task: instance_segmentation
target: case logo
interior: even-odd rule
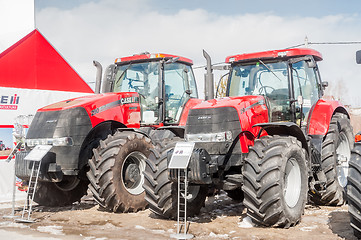
[[[7,95],[4,95],[0,96],[0,110],[17,110],[19,102],[20,97],[16,94],[15,94],[11,96]]]

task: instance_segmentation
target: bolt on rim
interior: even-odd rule
[[[125,159],[122,166],[122,173],[121,175],[122,183],[126,190],[130,193],[134,195],[138,195],[142,193],[144,190],[142,186],[144,182],[144,179],[143,172],[145,169],[146,164],[145,161],[146,158],[144,154],[140,152],[136,151],[129,154]]]
[[[351,155],[351,151],[348,138],[347,137],[345,133],[341,132],[339,136],[339,142],[340,142],[337,148],[336,147],[337,163],[336,168],[337,172],[337,176],[340,186],[345,187],[346,187],[347,183],[348,169],[349,162]]]

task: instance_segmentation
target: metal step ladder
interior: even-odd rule
[[[187,197],[187,181],[185,171],[181,170],[178,170],[178,197],[177,201],[178,205],[177,224],[177,231],[178,235],[182,230],[182,228],[183,228],[185,234],[187,229],[186,220],[187,222],[186,216],[187,200],[186,195]]]
[[[38,181],[41,164],[41,160],[31,160],[30,163],[32,166],[31,173],[29,181],[27,194],[25,202],[23,209],[21,218],[15,220],[18,222],[29,223],[36,222],[30,218],[32,210],[33,202],[37,185]]]
[[[188,182],[186,173],[187,169],[178,169],[178,188],[177,209],[177,234],[173,236],[174,238],[181,239],[189,239],[193,238],[193,234],[187,234],[188,229],[187,218],[187,211],[186,213],[187,208]]]

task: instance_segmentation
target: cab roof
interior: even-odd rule
[[[193,61],[187,58],[175,55],[169,54],[159,53],[155,53],[151,54],[147,52],[146,53],[136,54],[132,56],[124,57],[115,59],[115,63],[122,64],[123,64],[136,61],[151,60],[161,59],[163,58],[167,59],[174,58],[178,58],[177,61],[185,63],[189,65],[193,65]]]
[[[247,53],[230,56],[227,57],[225,62],[227,63],[244,62],[253,61],[258,59],[262,60],[281,59],[287,59],[296,57],[300,57],[308,55],[312,55],[316,61],[320,61],[323,59],[321,53],[313,49],[307,48],[292,48],[294,49],[289,49],[275,50],[267,51],[252,53]]]

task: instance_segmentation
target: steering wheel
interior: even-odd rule
[[[266,96],[267,94],[266,88],[268,88],[272,89],[273,92],[275,89],[276,88],[272,88],[274,87],[263,85],[265,86],[260,87],[259,90],[260,95],[263,90]]]

